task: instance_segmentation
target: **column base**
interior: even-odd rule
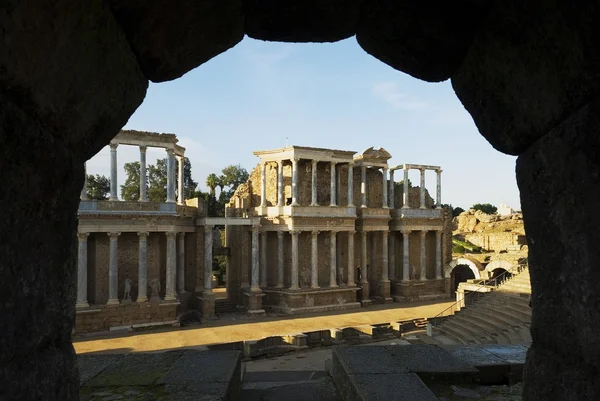
[[[361,301],[360,301],[364,306],[366,301],[370,302],[368,304],[372,303],[372,302],[369,297],[370,295],[370,290],[369,283],[367,282],[362,282],[361,284],[360,297]]]
[[[262,304],[262,300],[265,294],[260,292],[249,291],[251,292],[244,292],[244,302],[247,309],[247,314],[252,316],[263,315],[265,314]]]
[[[208,293],[196,298],[197,304],[197,309],[201,312],[203,319],[212,319],[216,317],[215,308],[215,298],[212,293]]]
[[[382,280],[378,282],[378,287],[379,293],[378,295],[382,297],[384,301],[384,303],[390,303],[394,301],[391,297],[391,284],[390,280]]]
[[[120,303],[118,299],[109,299],[106,304],[107,305],[119,305]]]
[[[336,284],[331,285],[330,283],[329,288],[338,288],[340,287]]]
[[[148,300],[147,296],[143,296],[145,297],[138,297],[136,301],[138,303],[143,303],[148,301]]]
[[[164,301],[175,301],[177,300],[176,296],[172,295],[167,295],[164,297]]]
[[[87,308],[89,307],[89,303],[85,302],[80,302],[82,303],[76,303],[76,308]]]

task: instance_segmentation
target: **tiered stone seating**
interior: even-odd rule
[[[433,328],[433,340],[441,344],[462,344],[466,345],[487,344],[527,344],[531,342],[531,338],[529,330],[531,319],[531,310],[529,303],[531,291],[529,271],[525,269],[502,284],[495,290],[487,294],[459,312],[445,320]],[[431,343],[431,339],[422,342]],[[424,335],[419,335],[422,341]]]

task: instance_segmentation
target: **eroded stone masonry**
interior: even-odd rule
[[[113,327],[172,321],[183,312],[196,309],[205,317],[215,316],[215,296],[213,292],[213,255],[227,255],[227,292],[230,302],[246,309],[249,314],[259,315],[269,311],[290,314],[302,312],[356,308],[374,303],[405,302],[450,296],[451,286],[447,266],[451,260],[451,215],[441,204],[441,167],[407,164],[388,166],[391,155],[383,149],[370,148],[361,152],[293,146],[282,149],[253,152],[260,160],[247,182],[239,187],[228,205],[225,218],[207,217],[203,204],[197,199],[183,199],[182,164],[185,149],[178,145],[175,135],[122,131],[111,143],[111,195],[108,201],[87,200],[83,189],[79,211],[78,286],[76,332],[103,330]],[[140,184],[140,202],[119,201],[117,195],[117,148],[125,145],[138,146],[140,150],[141,178],[146,176],[146,147],[164,148],[168,156],[167,202],[159,203],[148,202],[144,178]],[[436,200],[432,199],[425,187],[425,173],[428,169],[436,172]],[[420,186],[411,187],[395,182],[397,177],[406,183],[411,169],[420,170]],[[220,243],[220,229],[225,229],[225,244]]]

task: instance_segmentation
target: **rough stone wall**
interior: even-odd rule
[[[489,234],[485,233],[480,233],[466,234],[465,239],[473,244],[481,247],[486,250],[497,251],[504,251],[516,246],[520,246],[519,241],[519,235],[511,232],[505,232],[503,233],[493,233]]]
[[[76,315],[75,332],[78,334],[97,331],[107,331],[110,327],[167,321],[176,319],[179,307],[178,305],[160,306],[156,304],[148,303],[138,304],[134,303],[129,305],[124,305],[104,307],[101,312],[78,314]]]

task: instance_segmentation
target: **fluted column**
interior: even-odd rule
[[[335,206],[337,205],[336,198],[336,164],[335,162],[331,162],[330,173],[330,193],[331,191],[330,200],[330,206]]]
[[[402,230],[403,240],[403,272],[402,281],[411,281],[410,272],[410,265],[409,248],[410,230]]]
[[[283,160],[279,160],[281,161],[278,161],[278,197],[277,206],[281,207],[282,206],[284,205],[284,196],[283,175]]]
[[[427,231],[420,231],[420,280],[423,281],[427,280],[426,273],[426,237]]]
[[[338,287],[337,280],[337,231],[330,231],[330,288],[334,288]]]
[[[368,260],[367,255],[368,244],[367,243],[367,234],[366,230],[361,232],[362,239],[361,244],[362,248],[361,257],[361,283],[364,284],[368,284],[368,280],[367,261]]]
[[[165,301],[172,301],[176,300],[176,260],[177,256],[176,249],[176,232],[164,232],[167,238],[166,251],[166,270]]]
[[[277,276],[278,281],[276,287],[279,288],[283,288],[284,284],[284,232],[281,230],[277,231],[278,243],[278,278]]]
[[[260,260],[260,284],[261,288],[267,288],[267,243],[268,233],[265,231],[263,231],[260,236],[261,241]]]
[[[118,144],[114,143],[111,143],[110,146],[111,176],[110,181],[110,196],[109,200],[114,201],[118,201],[118,197],[117,190],[118,186],[117,177],[117,152]]]
[[[382,208],[388,208],[388,182],[387,178],[388,168],[382,168]]]
[[[392,280],[396,279],[396,274],[395,251],[395,232],[391,231],[388,237],[388,238],[389,270],[389,276],[390,280]]]
[[[437,229],[436,234],[436,279],[442,279],[442,231]]]
[[[166,202],[173,203],[175,202],[175,168],[174,151],[171,149],[167,149],[167,198]]]
[[[347,276],[348,276],[347,283],[348,286],[356,286],[355,282],[354,255],[354,236],[357,231],[349,231],[348,234],[348,264],[347,262],[348,267],[348,271]]]
[[[361,166],[361,205],[362,209],[367,207],[367,203],[366,182],[366,166]]]
[[[82,201],[88,200],[87,191],[87,163],[84,163],[84,183],[80,196],[80,200],[84,200]]]
[[[259,226],[253,226],[252,229],[251,257],[252,255],[251,264],[251,292],[260,292],[261,290],[259,284]]]
[[[291,278],[290,283],[291,281],[290,289],[295,290],[299,289],[298,280],[298,265],[299,261],[298,248],[298,238],[300,231],[294,230],[290,232],[292,236],[292,261],[291,274]]]
[[[204,229],[204,290],[203,292],[206,294],[212,294],[212,272],[213,250],[213,225],[205,225]]]
[[[311,191],[312,197],[311,206],[318,206],[317,189],[318,175],[317,177],[318,171],[318,161],[316,160],[312,160],[312,174]]]
[[[389,185],[389,207],[392,209],[396,208],[395,207],[395,185],[394,176],[395,170],[390,170]]]
[[[147,173],[146,156],[147,146],[139,146],[140,154],[140,194],[139,201],[144,202],[148,202],[147,193]]]
[[[107,305],[119,305],[118,292],[118,238],[121,233],[119,232],[110,232],[106,234],[109,236],[110,243],[109,241],[109,294],[108,298]]]
[[[178,268],[177,275],[177,292],[181,294],[186,292],[185,289],[185,232],[180,232],[178,238],[179,243],[178,246],[178,253],[177,264]]]
[[[347,184],[348,190],[348,205],[349,207],[353,207],[354,205],[353,201],[354,203],[353,194],[354,196],[353,189],[353,165],[351,162],[348,166],[348,180]]]
[[[148,301],[147,294],[147,238],[149,234],[148,232],[138,232],[139,241],[138,264],[138,296],[136,301],[139,303]]]
[[[388,231],[382,231],[382,280],[384,281],[389,280],[389,276],[388,253]]]
[[[76,308],[83,308],[89,306],[87,299],[87,252],[88,248],[87,244],[89,233],[78,233],[78,260],[77,291],[77,295]]]
[[[404,171],[403,190],[403,204],[402,208],[409,208],[409,180],[408,176],[409,170],[407,167],[404,167]]]
[[[293,158],[292,161],[292,205],[297,207],[298,203],[298,164],[299,158]]]
[[[442,207],[441,198],[441,175],[442,171],[441,169],[437,169],[436,171],[437,177],[436,196],[436,208],[440,209]]]
[[[319,231],[311,231],[311,237],[312,241],[311,242],[311,288],[315,289],[319,288],[318,279],[318,237]]]
[[[267,206],[266,199],[266,162],[262,162],[261,165],[261,202],[260,206],[262,207],[266,207]]]
[[[420,172],[420,209],[424,209],[426,208],[425,203],[425,169],[421,167]]]
[[[178,200],[177,204],[184,205],[185,201],[184,196],[184,160],[183,156],[177,156],[178,168]]]

